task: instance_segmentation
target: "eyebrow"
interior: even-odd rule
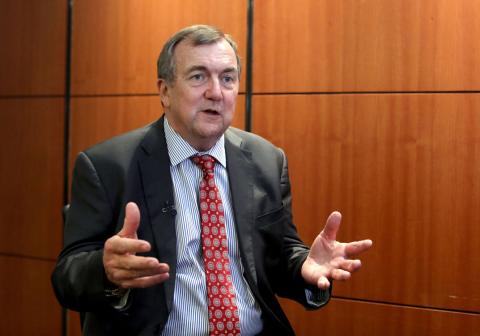
[[[188,70],[184,73],[188,74],[195,71],[205,71],[208,69],[204,66],[198,65],[194,65],[187,69]]]
[[[225,69],[221,72],[223,73],[236,72],[238,73],[238,69],[235,67],[229,67]]]

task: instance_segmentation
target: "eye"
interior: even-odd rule
[[[202,73],[193,73],[189,78],[191,81],[199,83],[204,81],[205,79],[205,75]]]
[[[225,74],[224,74],[221,79],[224,84],[229,86],[234,85],[237,79],[236,75],[229,73]]]

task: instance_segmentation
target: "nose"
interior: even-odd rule
[[[205,95],[206,98],[212,100],[218,100],[222,99],[222,93],[221,86],[218,79],[214,78],[211,78],[208,83],[208,87],[206,88]]]

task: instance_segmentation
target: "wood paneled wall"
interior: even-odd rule
[[[245,68],[248,28],[253,30],[253,92],[245,93],[244,71],[234,126],[244,128],[246,94],[252,98],[252,129],[287,151],[294,197],[294,219],[303,238],[311,244],[330,211],[338,209],[345,215],[339,238],[344,241],[372,237],[375,247],[363,257],[364,267],[350,282],[334,284],[334,297],[328,307],[312,313],[288,301],[282,302],[298,334],[371,335],[476,335],[480,329],[480,214],[480,44],[476,41],[480,33],[480,2],[464,0],[385,1],[321,0],[275,0],[247,1],[89,0],[71,1],[71,64],[66,65],[67,1],[0,0],[0,35],[5,47],[0,54],[0,145],[1,160],[0,263],[7,276],[0,281],[1,311],[9,323],[0,323],[0,334],[61,335],[61,311],[50,288],[49,275],[62,241],[63,165],[66,158],[71,168],[78,152],[109,137],[154,121],[162,114],[156,91],[156,59],[164,41],[177,29],[195,23],[215,24],[236,38]],[[78,315],[70,314],[68,335],[80,335]],[[66,68],[70,68],[69,106],[64,106]],[[68,111],[70,119],[69,138],[64,140],[64,122]],[[253,5],[253,26],[247,28],[247,7]],[[62,154],[68,143],[68,159]]]
[[[255,2],[255,23],[254,27],[255,57],[254,65],[255,83],[255,92],[318,92],[411,91],[478,90],[480,85],[479,68],[480,47],[476,38],[480,33],[480,8],[478,1],[460,0],[446,0],[442,1],[426,0],[421,1],[409,0],[369,0],[365,1],[349,0],[330,1],[326,0],[302,0],[293,4],[286,0],[263,0]]]
[[[305,241],[312,242],[332,210],[339,210],[344,214],[339,239],[347,241],[371,237],[375,246],[363,257],[364,267],[350,282],[334,282],[334,300],[319,312],[307,312],[297,305],[282,301],[299,335],[477,335],[480,329],[480,233],[479,225],[480,185],[480,45],[476,37],[480,32],[480,3],[475,1],[400,1],[302,0],[294,4],[286,0],[256,0],[254,10],[253,131],[266,137],[285,150],[288,157],[294,197],[294,219]]]
[[[144,0],[140,2],[129,0],[83,0],[74,2],[73,16],[72,92],[75,95],[109,95],[156,94],[156,61],[164,42],[176,31],[191,24],[203,23],[218,26],[233,36],[237,42],[243,60],[246,49],[246,0],[227,1],[215,0],[198,1],[194,0],[171,1],[167,0]]]
[[[64,110],[66,31],[66,0],[56,0],[42,2],[31,0],[1,0],[0,5],[0,39],[1,43],[0,60],[0,168],[0,297],[1,335],[60,335],[62,327],[60,307],[56,301],[50,283],[50,275],[62,244],[62,225],[61,210],[63,203]]]

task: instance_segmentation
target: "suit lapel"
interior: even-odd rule
[[[225,147],[230,188],[238,240],[242,257],[244,268],[256,285],[257,283],[253,247],[252,227],[255,221],[253,210],[253,172],[251,160],[251,153],[241,147],[242,140],[228,129],[225,135]]]
[[[173,186],[170,171],[170,162],[164,133],[163,122],[164,118],[160,118],[147,134],[142,144],[145,155],[139,161],[139,165],[145,194],[146,204],[150,218],[154,240],[154,246],[157,250],[160,261],[168,264],[170,268],[170,278],[164,283],[167,307],[170,312],[173,302],[177,259],[176,258],[176,245],[175,216]]]

